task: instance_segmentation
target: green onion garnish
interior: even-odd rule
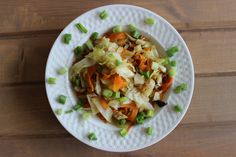
[[[108,12],[107,14],[106,10],[102,10],[104,11],[100,12],[99,17],[103,20],[107,18],[108,16]]]
[[[60,69],[56,72],[60,75],[62,75],[66,73],[67,72],[67,68],[65,67],[64,67]]]
[[[150,71],[145,71],[140,74],[144,75],[145,78],[148,79],[150,78]]]
[[[113,27],[112,31],[113,33],[117,33],[122,32],[122,27],[120,25],[116,25],[118,26]]]
[[[130,100],[126,97],[122,97],[117,100],[122,104],[127,101]]]
[[[72,109],[76,111],[82,108],[82,104],[79,102],[71,108],[74,108]]]
[[[170,68],[168,71],[168,75],[171,77],[175,76],[176,74],[177,73],[175,68]]]
[[[121,119],[119,120],[118,121],[119,125],[123,126],[124,125],[126,124],[126,119]]]
[[[99,33],[97,32],[93,32],[90,38],[91,40],[95,40],[98,39]]]
[[[141,35],[139,31],[136,30],[131,32],[131,36],[137,39],[140,38],[140,34]]]
[[[84,120],[88,120],[90,117],[90,112],[84,111],[82,115],[82,119]]]
[[[58,100],[59,103],[64,104],[66,103],[67,97],[68,96],[63,95],[59,95]]]
[[[112,97],[113,93],[110,89],[105,89],[102,91],[102,95],[107,98],[108,98]]]
[[[56,84],[57,79],[52,77],[49,77],[47,81],[49,85],[50,84]]]
[[[67,110],[66,109],[65,114],[73,113],[72,112],[74,111],[71,109]]]
[[[173,61],[169,61],[169,65],[172,67],[175,67],[176,65],[176,61],[174,59]]]
[[[112,95],[112,99],[113,98],[115,99],[120,98],[120,92],[118,90],[116,93],[115,91]]]
[[[154,110],[147,110],[146,115],[147,118],[150,118],[154,116]]]
[[[119,132],[119,134],[123,137],[125,137],[128,133],[126,129],[125,128],[121,128]]]
[[[135,25],[131,24],[129,24],[128,27],[131,32],[134,31],[138,30],[137,29]]]
[[[72,36],[71,34],[64,34],[63,39],[64,37],[64,42],[65,44],[69,44],[70,40],[71,42]]]
[[[139,124],[143,124],[145,119],[145,113],[143,112],[142,112],[138,113],[138,115],[136,117],[136,122]]]
[[[174,110],[177,112],[182,112],[182,109],[178,104],[174,106]]]
[[[89,133],[88,138],[90,140],[97,140],[96,134],[93,132],[91,133]]]
[[[177,46],[174,46],[170,48],[166,51],[168,57],[172,57],[173,56],[177,53],[178,53],[179,50]]]
[[[91,40],[89,39],[85,44],[88,49],[91,50],[93,49],[93,44]]]
[[[74,50],[74,52],[77,58],[80,58],[78,59],[82,58],[82,54],[84,53],[84,46],[77,46]]]
[[[115,65],[118,66],[122,64],[122,61],[116,60],[115,61]]]
[[[82,33],[87,33],[88,31],[81,23],[77,23],[76,26]]]
[[[147,135],[152,135],[153,133],[153,128],[151,127],[147,127],[146,130]]]
[[[174,89],[174,91],[177,95],[178,94],[188,89],[186,88],[188,87],[186,83],[183,83],[179,85]]]
[[[61,115],[62,113],[62,109],[57,109],[54,111],[56,115]]]
[[[152,18],[147,18],[146,17],[145,22],[147,25],[151,25],[155,24],[155,20]]]

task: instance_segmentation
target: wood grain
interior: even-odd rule
[[[22,32],[44,30],[50,30],[61,29],[67,25],[72,20],[81,14],[93,8],[105,5],[119,3],[127,3],[144,7],[158,13],[172,23],[177,29],[184,30],[198,29],[221,28],[228,28],[236,26],[236,15],[235,0],[206,0],[202,1],[190,0],[162,0],[158,1],[154,0],[139,1],[123,0],[106,0],[100,1],[94,0],[86,1],[70,0],[66,1],[60,0],[55,1],[41,0],[40,1],[34,0],[9,0],[9,1],[0,1],[0,33],[5,34],[7,33]]]
[[[50,108],[47,100],[45,92],[44,85],[40,84],[31,84],[29,85],[16,86],[8,87],[10,86],[1,87],[0,93],[1,103],[2,104],[0,112],[0,125],[5,127],[0,128],[0,136],[5,137],[19,135],[35,135],[58,134],[65,133],[65,131],[57,121]],[[236,108],[235,104],[236,100],[235,94],[236,92],[236,86],[232,86],[236,83],[236,76],[232,77],[226,77],[205,77],[196,79],[195,90],[192,102],[188,111],[182,123],[185,124],[193,124],[204,123],[221,122],[236,121],[236,116],[235,112]]]
[[[32,36],[29,35],[25,37],[20,36],[15,39],[4,39],[0,40],[0,84],[35,82],[40,82],[44,81],[44,74],[46,61],[51,47],[57,35],[58,34],[48,34]],[[236,72],[236,64],[235,60],[236,56],[236,30],[224,30],[220,31],[182,32],[183,37],[186,41],[189,46],[190,51],[193,58],[194,65],[196,74],[219,73],[225,73]]]
[[[0,140],[0,151],[2,156],[11,156],[23,157],[27,156],[40,157],[49,157],[53,156],[62,157],[66,156],[75,157],[81,156],[86,157],[97,156],[108,157],[112,156],[117,157],[140,157],[144,156],[153,157],[159,156],[166,157],[184,157],[182,156],[191,157],[231,157],[235,156],[236,152],[235,148],[236,142],[236,123],[229,123],[227,124],[219,125],[215,126],[209,125],[181,125],[176,129],[168,136],[159,143],[145,149],[133,152],[127,153],[113,153],[92,149],[84,144],[71,137],[51,138],[18,138],[6,140]]]

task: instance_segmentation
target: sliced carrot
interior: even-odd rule
[[[167,81],[163,84],[162,83],[161,89],[163,92],[163,93],[167,91],[168,89],[172,84],[174,80],[174,78],[173,77],[169,77]]]
[[[150,51],[150,48],[147,47],[143,49],[146,51]]]
[[[100,103],[103,109],[105,109],[105,110],[109,108],[109,106],[107,102],[104,98],[100,98]]]
[[[126,86],[126,82],[124,80],[120,75],[117,74],[115,75],[114,76],[111,88],[114,92],[116,92],[120,89]]]
[[[98,118],[104,122],[104,123],[108,123],[108,122],[103,116],[101,113],[97,113]]]
[[[127,119],[131,122],[134,123],[137,115],[138,113],[138,108],[134,102],[131,102],[131,103],[123,105],[122,104],[122,109],[123,107],[126,108],[130,109],[131,112]]]
[[[119,32],[121,33],[114,33],[110,34],[108,38],[110,39],[110,41],[122,40],[126,38],[126,36],[124,32]]]

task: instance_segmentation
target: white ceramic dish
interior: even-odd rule
[[[184,116],[189,106],[191,100],[194,87],[194,72],[192,60],[188,49],[184,41],[177,31],[164,19],[155,13],[143,8],[129,5],[108,5],[91,10],[81,15],[71,22],[60,34],[56,40],[50,52],[46,66],[45,79],[49,77],[57,77],[57,85],[50,85],[46,83],[46,90],[49,102],[53,111],[59,108],[68,109],[76,103],[76,98],[73,93],[68,79],[68,75],[58,75],[57,70],[64,66],[70,67],[74,58],[73,50],[76,46],[81,45],[87,40],[94,31],[98,32],[102,34],[115,25],[124,25],[133,24],[141,31],[150,36],[162,45],[163,48],[166,49],[174,45],[178,45],[180,51],[174,58],[177,62],[177,74],[172,88],[181,83],[188,83],[188,90],[180,94],[174,94],[172,90],[170,90],[168,100],[168,105],[163,108],[156,116],[142,125],[138,125],[134,127],[125,138],[120,137],[118,133],[119,129],[108,124],[105,124],[96,118],[92,118],[87,121],[82,121],[80,118],[80,112],[74,112],[70,114],[64,114],[57,117],[60,122],[69,133],[82,142],[95,148],[108,151],[117,152],[126,152],[141,149],[156,143],[162,139],[174,129]],[[72,40],[69,45],[62,43],[62,36],[66,33],[72,33]],[[81,23],[89,30],[87,34],[82,34],[74,25],[79,22]],[[57,97],[61,94],[68,96],[67,103],[63,106],[57,102]],[[105,20],[101,20],[98,15],[102,10],[106,10],[109,13],[109,17]],[[154,127],[154,134],[151,136],[147,136],[143,129],[149,126]],[[87,137],[89,132],[95,132],[98,138],[98,141],[89,141]],[[155,25],[150,26],[145,24],[144,21],[148,16],[156,20]],[[183,112],[177,113],[173,111],[173,105],[178,104],[183,108]]]

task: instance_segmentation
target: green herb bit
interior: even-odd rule
[[[142,112],[138,113],[138,115],[136,117],[136,122],[139,124],[143,124],[145,119],[145,113],[143,112]]]
[[[75,110],[76,111],[82,108],[82,104],[78,102],[77,104],[72,107],[74,111]]]
[[[56,84],[57,79],[52,77],[49,77],[47,81],[49,85],[50,84]]]
[[[64,104],[66,103],[67,97],[68,96],[63,95],[59,95],[58,100],[59,103]]]
[[[136,30],[131,32],[131,36],[137,39],[139,39],[141,34],[140,33],[140,32]]]
[[[125,137],[128,133],[126,129],[125,128],[121,128],[119,132],[119,134],[123,137]]]
[[[179,50],[177,46],[174,46],[170,48],[166,51],[168,57],[172,57],[173,56],[177,53],[178,53]]]
[[[145,22],[147,25],[151,25],[155,24],[155,20],[152,18],[147,18],[146,17]]]
[[[112,97],[113,93],[110,89],[105,89],[102,91],[102,95],[107,98],[108,98]]]
[[[118,121],[119,125],[123,126],[124,125],[126,124],[126,119],[121,119],[119,120]]]
[[[122,104],[127,101],[128,101],[128,98],[126,97],[120,97],[122,98],[118,98],[118,101]]]
[[[188,87],[186,83],[183,83],[179,85],[174,89],[174,91],[177,95],[178,94],[186,90],[187,90]]]
[[[147,127],[146,130],[146,134],[150,136],[151,135],[153,134],[153,127]]]
[[[147,118],[150,118],[154,116],[154,110],[147,110],[146,115]]]
[[[82,56],[84,52],[84,47],[82,46],[77,46],[74,50],[74,52],[77,58],[80,58],[78,59],[82,58]]]
[[[176,112],[182,112],[182,109],[178,104],[174,106],[175,113]]]
[[[67,110],[66,109],[65,114],[73,113],[72,112],[74,111],[71,109]]]
[[[99,17],[103,20],[105,20],[108,16],[108,14],[106,10],[102,10],[104,11],[100,12]]]
[[[62,113],[62,109],[57,109],[54,111],[56,115],[61,115]]]
[[[64,42],[65,44],[69,44],[70,40],[71,42],[72,36],[71,34],[64,34],[63,39],[64,37]]]
[[[115,91],[112,95],[112,98],[116,99],[120,98],[120,92],[118,91],[116,93]]]
[[[138,30],[137,29],[135,25],[131,24],[129,24],[128,27],[131,32],[134,31]]]
[[[113,33],[117,33],[122,32],[122,27],[120,25],[116,25],[118,26],[113,27],[112,31]]]
[[[93,32],[90,38],[91,40],[95,40],[98,39],[99,33],[97,32]]]
[[[90,112],[84,111],[82,115],[82,119],[84,120],[88,120],[90,117]]]
[[[168,71],[168,75],[171,77],[175,76],[176,74],[177,73],[175,68],[170,68]]]
[[[94,46],[93,45],[92,41],[89,39],[85,44],[88,49],[91,50],[92,50]]]
[[[118,66],[122,64],[122,61],[116,60],[115,61],[115,65]]]
[[[93,132],[91,133],[89,133],[88,138],[88,139],[93,141],[97,140],[96,134]]]
[[[170,61],[169,64],[171,67],[175,67],[176,65],[176,61],[174,60],[172,61]]]
[[[60,69],[56,72],[60,75],[63,75],[64,74],[68,71],[66,67],[64,67]]]
[[[150,71],[145,71],[140,73],[143,75],[144,75],[145,78],[148,79],[150,78]]]
[[[81,23],[77,23],[76,26],[82,33],[87,33],[88,31]]]

